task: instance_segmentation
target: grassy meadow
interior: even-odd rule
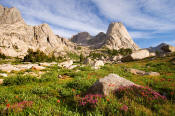
[[[127,115],[128,116],[175,116],[175,65],[173,63],[175,56],[172,55],[168,57],[152,59],[145,59],[140,61],[136,61],[116,64],[107,64],[100,69],[94,70],[89,66],[82,67],[78,67],[72,70],[64,69],[61,68],[56,65],[48,67],[44,70],[46,73],[39,78],[29,75],[22,76],[27,71],[14,72],[13,71],[14,75],[7,77],[0,77],[1,78],[5,79],[3,84],[0,87],[0,115],[5,116],[71,116],[117,116],[115,115],[123,116]],[[87,95],[85,94],[89,87],[94,83],[100,78],[102,78],[111,73],[117,74],[137,84],[144,86],[146,88],[123,88],[123,90],[119,91],[114,94],[109,96],[97,95]],[[148,76],[133,75],[125,70],[128,68],[133,68],[142,70],[147,71],[153,71],[158,72],[162,75],[156,77]],[[64,77],[62,79],[58,78],[58,75],[62,75]],[[34,70],[27,70],[28,72],[32,72]],[[153,93],[158,91],[159,95]],[[153,98],[157,95],[156,99]],[[87,101],[89,100],[93,102]]]

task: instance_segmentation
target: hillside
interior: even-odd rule
[[[108,115],[150,115],[167,115],[171,116],[175,114],[174,110],[175,106],[175,71],[175,67],[174,63],[175,55],[162,58],[148,59],[138,61],[116,64],[107,64],[97,70],[91,69],[89,66],[79,67],[72,69],[67,69],[59,67],[57,63],[46,67],[45,69],[38,70],[34,68],[28,70],[24,70],[12,72],[8,72],[9,77],[1,77],[5,79],[3,84],[0,87],[0,114],[3,115],[7,114],[14,115],[51,115],[49,114],[56,115]],[[131,91],[123,88],[120,92],[113,95],[105,96],[97,94],[102,97],[93,97],[98,98],[98,102],[91,103],[87,103],[86,101],[83,102],[79,99],[89,99],[89,96],[86,96],[86,93],[89,87],[91,87],[95,81],[106,76],[111,73],[114,73],[139,85],[153,89],[156,93],[157,92],[166,97],[164,99],[154,98],[152,93],[146,89],[140,88],[136,91]],[[160,73],[160,76],[138,75],[133,74],[127,71],[125,71],[130,68],[139,69],[147,72],[152,71]],[[1,60],[1,64],[6,62],[15,62],[13,61]],[[35,75],[31,76],[32,73],[41,75],[37,79]],[[89,94],[92,97],[97,95],[95,94]],[[16,104],[20,104],[19,106]]]

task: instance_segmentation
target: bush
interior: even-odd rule
[[[128,49],[121,48],[119,51],[120,54],[124,56],[126,56],[132,54],[132,49],[126,48]]]
[[[38,79],[36,77],[28,76],[29,75],[23,76],[18,75],[16,76],[8,77],[4,79],[3,84],[4,86],[13,85],[20,85],[33,82],[38,82]]]
[[[89,58],[90,57],[94,59],[100,59],[102,56],[106,58],[105,54],[92,52],[89,54]]]
[[[56,61],[60,59],[61,58],[56,58],[53,54],[51,57],[46,55],[45,53],[39,50],[38,50],[35,52],[31,49],[28,50],[28,55],[25,56],[23,61],[26,62],[43,62],[48,61],[48,62],[52,61]]]
[[[80,55],[80,63],[83,63],[85,59],[82,53]]]
[[[109,55],[110,56],[115,56],[119,54],[119,51],[114,49],[112,50],[108,49],[107,52]]]
[[[6,57],[4,54],[0,53],[0,58],[5,59]]]

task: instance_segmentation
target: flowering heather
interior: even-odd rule
[[[32,101],[21,101],[23,102],[16,103],[10,106],[10,104],[8,105],[7,103],[7,109],[10,109],[16,111],[21,111],[26,108],[30,107],[34,104],[33,103]]]
[[[84,106],[89,105],[95,106],[98,102],[100,98],[101,99],[103,96],[99,94],[88,94],[84,97],[79,97],[78,95],[78,98],[77,98],[80,106]]]
[[[154,103],[159,103],[157,102],[162,103],[159,101],[165,101],[166,99],[166,97],[161,95],[157,92],[147,87],[139,86],[138,86],[132,85],[134,86],[125,87],[121,87],[116,91],[116,95],[120,98],[124,96],[127,96],[131,98],[135,99],[135,101],[139,101],[141,97],[143,99],[140,101],[147,103],[147,104]]]
[[[122,111],[127,112],[128,110],[128,106],[124,104],[120,109]]]

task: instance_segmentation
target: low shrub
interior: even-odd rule
[[[33,77],[28,75],[24,76],[18,75],[17,76],[13,76],[5,78],[3,82],[4,87],[5,86],[14,85],[20,85],[33,82],[38,82],[38,79],[35,77]]]
[[[4,54],[0,53],[0,58],[5,59],[6,57]]]
[[[48,56],[43,52],[39,50],[38,50],[35,52],[31,49],[28,50],[28,55],[25,56],[23,61],[26,62],[45,62],[45,61],[49,62],[53,61],[57,61],[61,59],[60,57],[58,58],[56,58],[53,54],[52,56]]]
[[[163,102],[167,100],[166,97],[161,95],[157,92],[151,89],[146,87],[138,86],[132,85],[134,86],[124,87],[120,87],[116,92],[116,96],[119,98],[124,98],[122,97],[126,96],[131,99],[138,103],[142,104],[148,107],[152,107],[151,108],[156,104],[165,103]]]
[[[119,54],[124,55],[122,56],[126,56],[132,54],[132,49],[127,48],[127,49],[122,48],[119,50]]]

